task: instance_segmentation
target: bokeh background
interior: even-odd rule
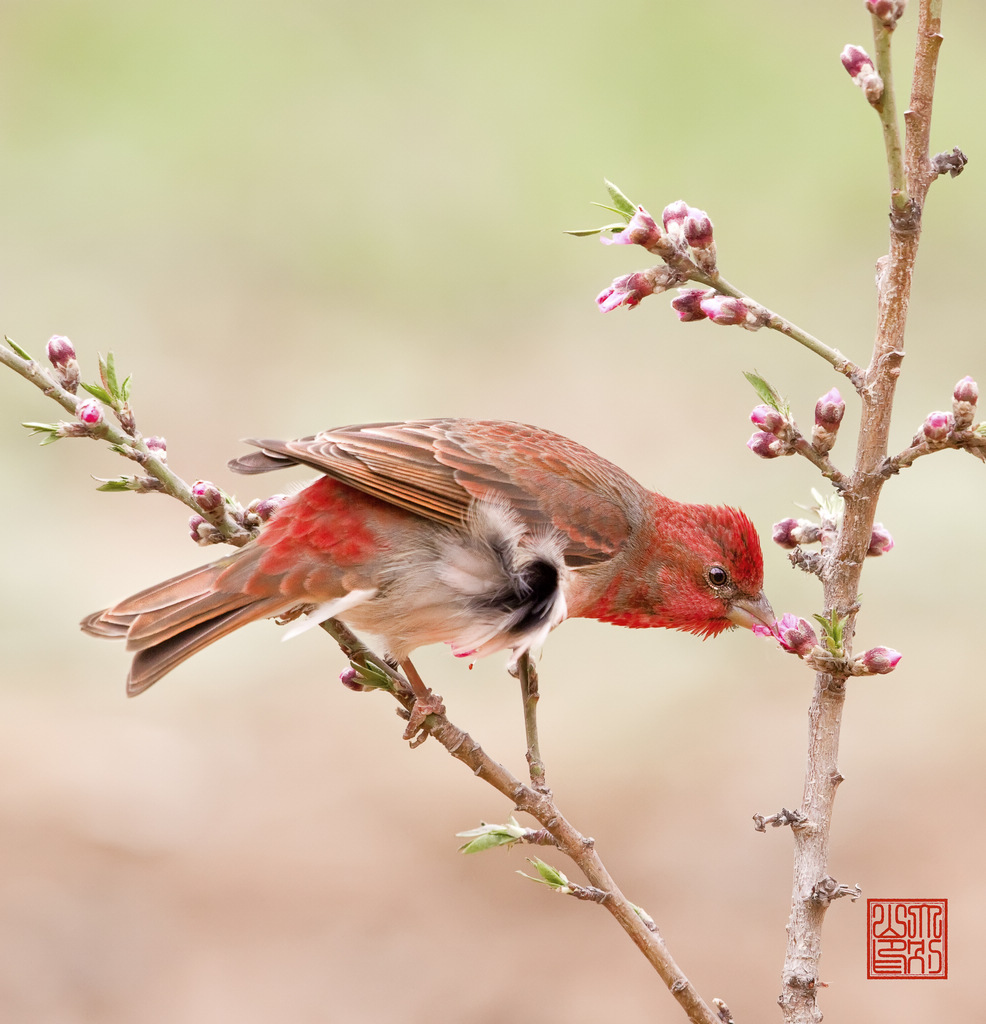
[[[523,419],[572,435],[674,498],[742,505],[765,535],[820,483],[806,462],[760,462],[745,449],[754,397],[740,371],[757,368],[786,393],[804,424],[818,395],[842,382],[827,365],[781,337],[678,322],[663,298],[601,318],[592,299],[612,278],[640,266],[640,255],[561,233],[599,222],[604,174],[653,211],[680,197],[711,212],[726,277],[864,363],[874,326],[873,263],[886,249],[886,178],[877,121],[838,63],[844,43],[871,41],[862,2],[498,3],[172,0],[169,4],[7,0],[0,8],[0,284],[3,331],[40,356],[49,334],[70,335],[92,380],[97,352],[111,350],[133,381],[139,427],[168,437],[171,466],[188,479],[209,478],[249,499],[282,482],[234,478],[224,467],[244,436],[296,436],[347,422],[443,415]],[[282,646],[275,627],[261,623],[202,654],[136,702],[124,699],[125,652],[80,634],[81,615],[213,555],[188,543],[183,509],[164,498],[96,493],[92,479],[128,470],[96,444],[67,441],[39,450],[18,423],[58,416],[36,389],[0,371],[0,461],[4,512],[0,652],[0,1019],[55,1024],[565,1020],[677,1021],[681,1012],[606,913],[523,881],[524,850],[462,858],[453,834],[511,809],[433,743],[409,752],[387,698],[351,694],[335,682],[343,659],[316,631]],[[628,895],[653,913],[679,962],[706,997],[722,996],[742,1022],[775,1017],[791,879],[790,833],[754,833],[750,815],[799,805],[811,677],[770,645],[736,633],[711,641],[571,621],[552,637],[542,662],[542,742],[558,802],[597,846]],[[852,683],[844,725],[831,873],[874,897],[948,897],[952,924],[948,982],[866,982],[863,902],[835,904],[826,919],[823,1006],[831,1022],[978,1018],[986,914],[982,657],[983,465],[952,451],[924,461],[887,486],[878,515],[898,540],[892,555],[866,565],[858,643],[902,648],[906,656],[893,676]],[[934,148],[962,147],[973,161],[962,178],[937,183],[927,209],[893,441],[898,449],[966,372],[986,381],[980,279],[986,208],[982,174],[986,15],[978,4],[946,4]],[[497,657],[471,671],[435,649],[420,664],[458,722],[519,773],[524,763],[519,698]],[[771,545],[766,552],[769,593],[777,610],[820,611],[820,590]],[[898,84],[906,89],[916,9],[898,30]],[[857,421],[852,399],[836,460],[848,465]]]

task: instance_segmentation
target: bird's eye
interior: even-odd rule
[[[718,587],[725,586],[729,580],[728,572],[721,566],[713,566],[708,570],[707,575],[708,580],[713,586]]]

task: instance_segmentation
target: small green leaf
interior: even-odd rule
[[[456,833],[457,837],[471,840],[459,848],[459,852],[466,854],[476,853],[500,846],[512,846],[522,838],[526,831],[511,815],[506,824],[488,824],[484,823],[478,828]]]
[[[115,366],[115,359],[112,352],[108,352],[105,358],[99,354],[99,366],[101,379],[106,389],[115,401],[119,396],[119,388]]]
[[[566,230],[564,233],[578,237],[584,237],[611,231],[615,233],[623,231],[625,227],[625,223],[614,223],[591,229],[582,229]]]
[[[109,406],[113,406],[113,398],[106,390],[98,385],[94,385],[85,383],[81,383],[81,387],[94,397]]]
[[[10,337],[5,335],[3,339],[7,342],[17,355],[26,360],[31,361],[32,359],[29,353],[13,341]]]
[[[633,203],[617,186],[607,179],[604,179],[605,185],[614,205],[615,211],[621,214],[628,220],[637,212],[637,204]]]
[[[137,489],[134,485],[134,478],[130,477],[121,477],[112,479],[96,478],[103,481],[96,490],[106,492],[119,492]]]
[[[59,425],[43,423],[27,422],[21,425],[31,430],[32,436],[40,434],[45,435],[40,442],[40,446],[45,446],[53,443],[61,439],[63,435],[60,432]]]
[[[120,386],[120,395],[123,402],[129,401],[129,398],[131,389],[132,375],[128,375],[124,380]]]
[[[817,614],[812,615],[821,626],[826,644],[831,654],[838,656],[843,655],[844,627],[848,617],[839,616],[837,610],[833,608],[828,617]]]
[[[380,669],[370,663],[362,664],[351,660],[350,665],[359,674],[359,682],[368,687],[383,689],[394,693],[394,681]]]
[[[537,882],[547,885],[555,891],[562,893],[570,893],[569,881],[563,873],[538,858],[527,858],[537,871],[540,876],[536,878],[518,870],[518,873]]]
[[[774,388],[762,377],[755,373],[744,371],[744,375],[763,402],[778,411],[784,412],[784,402]]]

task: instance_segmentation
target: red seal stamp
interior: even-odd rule
[[[867,979],[947,979],[947,899],[867,899]]]

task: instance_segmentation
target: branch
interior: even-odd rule
[[[444,712],[429,715],[423,722],[422,731],[436,739],[449,753],[513,803],[517,810],[528,813],[542,826],[542,830],[516,830],[515,840],[556,846],[576,864],[589,882],[589,887],[571,887],[571,895],[598,903],[608,910],[657,972],[691,1020],[697,1024],[719,1024],[720,1020],[700,996],[673,959],[652,919],[623,895],[596,852],[594,840],[579,833],[563,815],[549,793],[524,784],[502,765],[490,757],[474,739],[452,723]],[[410,715],[415,702],[410,684],[364,644],[343,623],[330,619],[321,625],[339,644],[364,684],[387,691],[399,702],[405,717]],[[473,830],[463,836],[475,836],[484,830]],[[352,687],[355,681],[350,675],[344,681]]]
[[[218,508],[204,508],[193,494],[192,487],[170,469],[148,444],[136,428],[128,404],[115,401],[116,396],[108,395],[114,401],[111,407],[122,424],[119,430],[103,418],[91,425],[80,422],[55,424],[26,424],[38,432],[48,433],[50,440],[71,436],[83,436],[108,442],[117,453],[138,464],[147,475],[145,479],[135,478],[132,483],[111,489],[148,490],[160,491],[180,501],[214,526],[220,539],[237,546],[247,543],[256,533],[248,527],[248,512],[235,503],[223,501]],[[0,344],[0,363],[9,367],[38,388],[73,417],[77,417],[82,401],[58,381],[53,374],[16,345],[14,350]]]
[[[823,575],[825,607],[845,616],[844,657],[850,659],[862,564],[870,543],[879,495],[886,478],[887,446],[895,389],[904,355],[903,342],[912,276],[920,234],[920,217],[931,176],[928,146],[934,75],[940,38],[937,34],[941,0],[921,0],[912,105],[907,115],[906,185],[913,214],[908,220],[891,217],[890,254],[882,263],[878,283],[878,326],[871,359],[861,391],[862,412],[855,468],[844,494],[845,512],[828,571]],[[780,1003],[788,1024],[815,1024],[823,1017],[816,1003],[822,924],[831,896],[843,893],[827,872],[832,808],[841,776],[837,765],[841,719],[845,698],[845,677],[819,671],[816,676],[814,695],[809,713],[810,737],[801,810],[807,820],[791,826],[795,839],[795,865],[792,905]],[[897,173],[892,152],[887,151],[891,180]],[[887,88],[887,101],[892,109],[892,89]]]

